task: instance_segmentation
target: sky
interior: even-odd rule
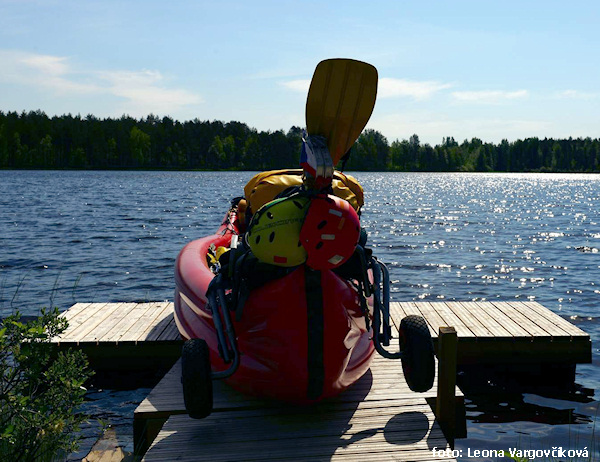
[[[493,1],[432,0],[356,1],[226,1],[0,0],[0,112],[40,110],[51,116],[69,113],[119,118],[124,114],[139,118],[152,114],[180,120],[204,120],[239,121],[259,130],[287,130],[293,126],[305,127],[304,112],[309,81],[318,62],[328,58],[353,58],[373,64],[379,72],[378,100],[367,128],[378,130],[391,142],[417,134],[421,141],[436,145],[448,136],[460,141],[477,137],[489,143],[533,137],[600,137],[600,4],[597,0]]]

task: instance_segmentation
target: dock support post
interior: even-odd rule
[[[456,404],[455,393],[457,369],[457,334],[454,327],[440,327],[438,341],[438,384],[436,404],[436,417],[451,447],[454,447],[455,430],[456,422]]]
[[[167,417],[151,418],[136,418],[134,413],[133,429],[134,433],[134,455],[140,459],[146,452],[168,419]]]

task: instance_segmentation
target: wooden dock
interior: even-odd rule
[[[134,413],[134,433],[139,449],[152,443],[144,461],[183,460],[279,460],[286,459],[321,460],[449,460],[432,451],[449,447],[429,404],[437,392],[417,394],[410,391],[404,381],[399,363],[377,357],[367,375],[336,399],[316,406],[299,408],[256,401],[240,395],[220,382],[215,384],[215,413],[201,421],[190,419],[185,413],[181,392],[179,364],[175,365]],[[457,333],[457,362],[459,366],[504,365],[508,367],[563,366],[574,376],[575,364],[591,362],[591,343],[589,335],[537,302],[393,302],[390,307],[393,323],[398,327],[402,318],[410,313],[425,317],[436,345],[440,327],[453,326]],[[61,347],[78,347],[85,351],[94,367],[138,369],[156,366],[160,363],[172,365],[179,357],[182,343],[173,318],[173,304],[166,302],[147,303],[78,303],[61,315],[69,320],[69,329],[54,342]]]
[[[589,334],[578,328],[563,318],[536,302],[396,302],[390,304],[391,317],[396,326],[405,315],[413,314],[422,315],[426,319],[435,344],[440,326],[451,326],[456,329],[458,336],[458,356],[457,360],[459,365],[482,364],[574,364],[591,362],[591,342]]]
[[[149,367],[171,366],[180,355],[182,342],[174,320],[172,302],[151,302],[147,303],[77,303],[60,315],[69,321],[68,329],[53,341],[61,348],[75,347],[84,351],[93,367],[98,370],[104,369],[117,370],[145,369]]]
[[[417,313],[426,319],[435,344],[440,326],[453,326],[458,335],[458,365],[480,364],[570,364],[587,363],[591,361],[591,341],[589,335],[537,302],[391,302],[390,308],[392,320],[397,327],[404,316]],[[69,329],[54,342],[64,347],[75,346],[84,350],[97,366],[147,367],[143,359],[174,361],[179,357],[182,342],[173,318],[173,302],[152,302],[148,303],[77,303],[61,315],[69,320]]]
[[[337,397],[324,403],[307,407],[297,407],[253,399],[239,393],[222,382],[214,382],[214,414],[203,420],[190,419],[186,414],[180,384],[181,369],[179,361],[134,412],[134,437],[138,450],[144,451],[150,441],[154,441],[143,460],[150,462],[166,461],[273,460],[289,459],[304,460],[442,460],[433,456],[432,448],[450,448],[427,400],[435,399],[437,383],[428,393],[418,394],[410,391],[404,379],[399,362],[377,357],[368,373],[349,389]],[[463,403],[463,394],[456,388],[457,404]]]

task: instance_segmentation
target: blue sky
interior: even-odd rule
[[[378,67],[380,81],[376,106],[368,127],[381,131],[389,140],[406,139],[416,132],[424,143],[439,144],[444,136],[452,136],[458,141],[474,137],[493,142],[529,137],[600,137],[600,2],[596,1],[370,1],[172,1],[0,0],[0,111],[42,110],[49,115],[68,113],[103,117],[167,115],[179,120],[238,120],[260,130],[287,130],[293,125],[304,126],[304,106],[309,80],[319,60],[334,57],[347,57],[366,61]]]

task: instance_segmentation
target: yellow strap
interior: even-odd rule
[[[363,62],[347,59],[328,59],[320,62],[315,70],[310,87],[306,105],[306,124],[309,135],[322,135],[328,140],[328,146],[334,165],[338,163],[358,138],[368,121],[374,108],[377,91],[378,74],[375,67]]]
[[[230,250],[229,248],[221,246],[219,246],[216,250],[216,255],[215,253],[216,260],[219,260],[222,255]]]

